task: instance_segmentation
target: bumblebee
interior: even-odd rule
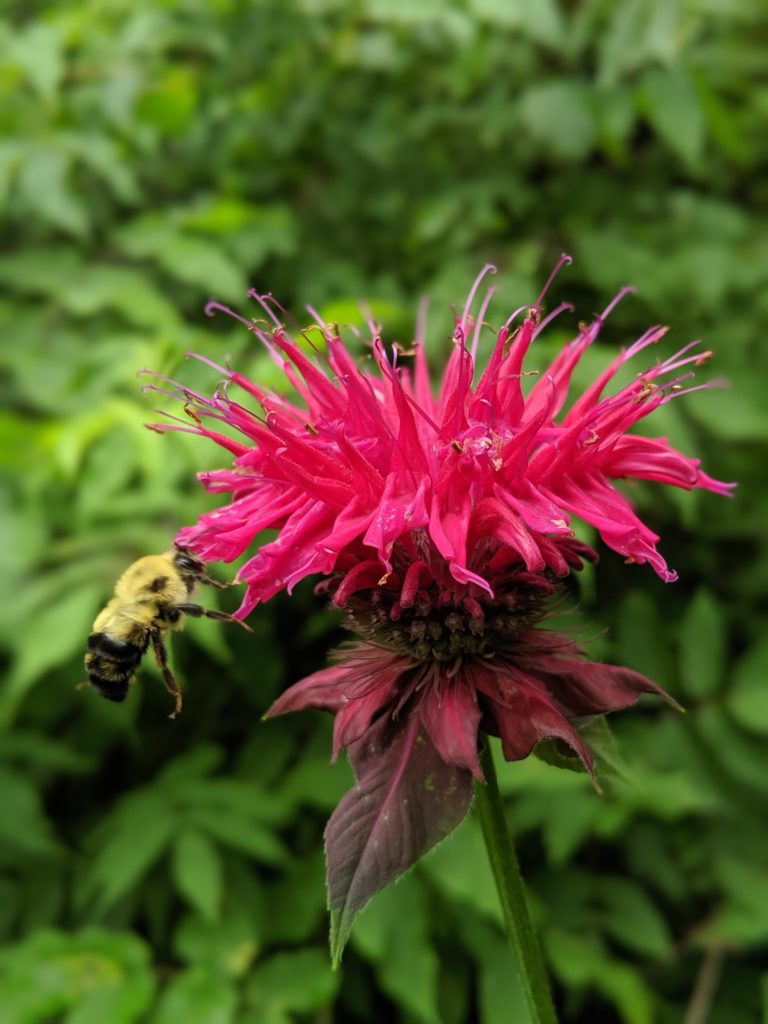
[[[212,618],[219,621],[236,622],[251,633],[250,627],[230,614],[205,608],[189,601],[198,582],[221,588],[227,586],[207,576],[205,564],[186,548],[177,547],[162,554],[142,557],[127,568],[116,583],[114,595],[95,619],[87,643],[85,663],[89,684],[103,697],[116,702],[124,701],[144,655],[151,644],[166,687],[175,699],[175,707],[169,718],[175,718],[182,709],[182,691],[169,667],[164,638],[169,629],[181,629],[187,616]]]

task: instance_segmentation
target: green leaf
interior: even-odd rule
[[[98,584],[92,584],[59,595],[37,613],[33,621],[26,622],[17,633],[19,655],[7,677],[0,696],[0,722],[7,724],[12,720],[22,699],[33,686],[41,681],[46,672],[68,663],[75,653],[85,653],[85,641],[93,619],[103,600],[103,588]],[[80,668],[71,681],[72,691],[85,674]]]
[[[568,752],[570,748],[563,749],[564,745],[556,740],[552,739],[539,741],[533,751],[534,756],[543,762],[557,768],[581,774],[587,773],[587,768],[580,757]]]
[[[85,134],[69,135],[69,143],[72,151],[76,153],[79,159],[110,187],[116,197],[126,203],[137,202],[141,196],[135,173],[126,159],[126,154],[118,141],[92,132]]]
[[[293,1012],[304,1013],[326,1006],[332,1001],[339,986],[340,975],[331,968],[326,951],[318,949],[305,949],[297,952],[279,953],[258,964],[252,974],[248,987],[249,999],[256,1003]]]
[[[738,723],[745,728],[763,735],[768,734],[768,638],[763,638],[742,657],[734,669],[732,687],[727,699],[728,709]]]
[[[200,779],[204,779],[218,769],[224,761],[225,753],[223,748],[212,743],[201,743],[190,750],[172,759],[157,776],[157,782],[162,788],[173,792],[177,798],[184,798]]]
[[[631,770],[622,757],[618,744],[606,716],[600,715],[593,718],[580,729],[581,733],[594,755],[596,770],[599,779],[605,779],[618,778],[625,782],[633,782]]]
[[[217,972],[236,978],[244,976],[250,969],[259,949],[259,934],[257,926],[262,920],[257,921],[251,907],[239,902],[227,907],[216,924],[196,915],[189,915],[182,920],[174,935],[174,949],[182,959],[192,964],[201,964]]]
[[[595,124],[587,90],[578,83],[571,81],[553,81],[532,86],[521,95],[519,102],[520,115],[530,135],[554,154],[563,158],[578,159],[584,157],[592,148],[595,138]]]
[[[151,217],[141,217],[134,223],[120,229],[116,234],[115,239],[121,251],[134,258],[153,258],[172,276],[179,280],[202,289],[205,297],[218,294],[223,298],[236,301],[245,299],[248,286],[247,279],[240,269],[217,243],[186,232],[182,232],[165,218]]]
[[[688,70],[679,64],[673,67],[649,69],[643,74],[640,89],[640,102],[643,110],[654,129],[669,147],[686,163],[694,165],[701,157],[705,139],[705,125],[702,107],[693,81]]]
[[[725,903],[719,910],[709,930],[720,937],[724,937],[730,941],[751,946],[762,946],[768,938],[768,870],[765,864],[731,856],[721,856],[715,865],[715,869],[726,898]]]
[[[211,779],[191,780],[184,785],[179,797],[185,804],[214,807],[252,820],[274,825],[283,823],[289,816],[288,809],[283,801],[277,798],[274,793],[266,791],[256,780],[227,777],[218,777]]]
[[[150,976],[142,976],[114,987],[103,989],[97,992],[87,992],[66,1017],[65,1024],[102,1024],[105,1020],[113,1024],[131,1024],[141,1020],[152,999],[154,985]]]
[[[160,262],[171,275],[202,290],[205,297],[216,294],[242,302],[246,295],[248,284],[246,277],[237,265],[216,245],[203,239],[181,234],[169,238],[159,254]]]
[[[100,824],[100,832],[107,837],[91,863],[85,891],[96,895],[98,908],[103,913],[134,888],[167,849],[174,835],[177,824],[170,806],[158,795],[150,791],[133,795],[125,800],[113,816]]]
[[[222,843],[250,856],[261,863],[279,865],[285,864],[290,858],[288,850],[280,840],[269,828],[240,814],[232,813],[228,808],[199,805],[193,805],[186,813],[187,821],[205,831]]]
[[[64,1024],[138,1024],[151,1001],[154,984],[148,965],[147,947],[134,936],[90,928],[75,935],[50,930],[42,930],[0,953],[0,1024],[46,1024],[52,1017],[67,1012]]]
[[[657,891],[661,891],[667,900],[675,901],[686,888],[686,877],[684,868],[672,847],[674,839],[669,829],[649,821],[636,823],[626,834],[629,872],[632,877],[641,878]]]
[[[23,30],[17,30],[11,43],[6,49],[4,56],[10,63],[22,69],[26,78],[36,89],[44,101],[51,102],[55,97],[65,68],[62,51],[63,36],[57,26],[41,21],[34,21]]]
[[[471,815],[460,826],[421,861],[420,868],[447,898],[480,913],[491,920],[501,923],[501,913],[496,886],[491,870],[479,825],[475,817]]]
[[[554,0],[544,0],[533,5],[528,5],[522,0],[470,0],[470,9],[478,19],[500,29],[516,29],[547,46],[552,47],[559,42],[563,24],[561,12]]]
[[[181,64],[171,65],[165,68],[163,73],[152,78],[152,86],[145,91],[136,104],[135,112],[138,121],[150,126],[165,135],[179,135],[187,130],[195,113],[198,101],[196,78],[193,66],[186,67]]]
[[[222,865],[215,846],[203,832],[188,827],[174,841],[172,865],[174,882],[179,893],[208,921],[215,921],[219,917],[223,887]]]
[[[706,696],[718,688],[724,674],[727,637],[723,611],[714,595],[701,587],[695,594],[680,624],[680,673],[687,692],[696,699]]]
[[[631,590],[625,597],[621,605],[617,626],[618,656],[615,661],[638,670],[662,686],[671,676],[671,661],[665,639],[665,632],[658,603],[651,595],[643,591]]]
[[[63,150],[52,147],[32,147],[22,165],[19,174],[19,188],[27,204],[38,218],[78,238],[86,235],[89,229],[89,218],[83,203],[70,184],[71,155]]]
[[[236,1024],[237,993],[230,980],[217,974],[204,965],[197,965],[174,978],[162,995],[158,1007],[150,1019],[151,1024]]]
[[[628,965],[611,959],[599,939],[592,935],[577,935],[559,931],[548,934],[547,947],[556,973],[569,988],[580,990],[592,988],[602,993],[618,1010],[625,1024],[654,1024],[655,1017],[653,996],[638,971]]]
[[[552,794],[544,823],[543,837],[548,859],[551,864],[558,866],[566,863],[577,849],[586,841],[601,811],[600,799],[594,791],[587,790],[572,793]]]
[[[632,96],[628,90],[617,87],[597,91],[594,96],[597,131],[598,139],[606,151],[612,156],[623,161],[626,156],[637,117]]]
[[[4,809],[0,817],[0,839],[7,849],[20,851],[25,857],[37,857],[50,858],[62,852],[44,812],[39,793],[29,780],[0,767],[0,805]]]
[[[271,943],[284,944],[296,944],[306,941],[315,934],[325,915],[325,870],[322,852],[319,848],[313,856],[305,856],[288,867],[279,878],[270,884],[267,891],[268,907],[264,919],[268,926],[268,938]]]
[[[175,309],[163,294],[159,283],[155,284],[149,276],[138,271],[124,267],[102,265],[89,268],[88,273],[75,281],[66,279],[55,283],[53,289],[66,310],[80,317],[89,317],[105,310],[113,310],[121,314],[129,323],[158,330],[176,327],[178,320]]]
[[[511,959],[509,942],[498,940],[484,946],[479,957],[480,982],[479,989],[479,1004],[482,1020],[487,1022],[508,1021],[518,1024],[533,1024],[525,992],[520,976]]]
[[[603,906],[599,919],[603,927],[614,938],[627,948],[646,956],[659,957],[667,955],[671,949],[671,937],[667,923],[647,892],[638,884],[627,879],[611,877],[603,877],[598,880],[598,897]]]
[[[357,919],[352,941],[354,947],[377,965],[377,972],[381,986],[401,1007],[426,1024],[440,1024],[438,1005],[438,960],[430,930],[430,922],[423,889],[415,875],[407,875],[397,883],[384,889],[368,909]]]
[[[314,745],[306,748],[301,759],[291,772],[285,775],[277,789],[280,798],[293,807],[308,805],[327,811],[332,810],[353,781],[352,771],[345,759],[330,765],[327,748],[322,752]]]

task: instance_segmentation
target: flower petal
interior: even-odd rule
[[[501,739],[504,756],[508,761],[520,760],[528,756],[539,741],[554,738],[564,741],[579,755],[589,771],[593,773],[593,761],[588,747],[544,688],[529,680],[524,681],[514,669],[494,671],[473,667],[472,671],[477,687],[490,698],[488,702],[489,717]]]
[[[338,711],[345,702],[344,687],[348,671],[346,665],[335,665],[319,671],[294,684],[277,698],[266,712],[263,718],[270,718],[290,712],[311,709],[327,710],[333,712]]]
[[[537,660],[536,671],[541,674],[548,691],[569,717],[581,717],[587,715],[607,713],[625,708],[635,703],[643,693],[651,693],[660,696],[673,706],[680,708],[676,701],[660,686],[640,673],[624,667],[592,662],[581,659],[555,658]]]
[[[421,722],[440,755],[446,762],[469,769],[480,782],[485,781],[478,759],[478,731],[481,715],[475,692],[462,673],[458,672],[451,677],[442,676],[428,689],[419,706]]]

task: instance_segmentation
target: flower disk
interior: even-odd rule
[[[269,298],[251,293],[275,324],[271,332],[243,319],[281,367],[298,396],[294,402],[219,366],[227,381],[210,399],[175,384],[192,422],[152,426],[158,430],[182,429],[211,438],[235,457],[232,466],[200,475],[209,492],[231,494],[233,500],[180,532],[176,540],[206,561],[238,559],[265,528],[278,531],[277,538],[260,546],[238,573],[248,588],[239,616],[307,576],[320,574],[334,604],[347,611],[347,623],[359,638],[329,667],[292,686],[270,709],[270,715],[314,706],[335,713],[335,753],[347,746],[359,783],[340,803],[326,830],[330,903],[339,950],[356,910],[458,823],[470,805],[472,776],[483,781],[478,759],[478,729],[499,735],[507,759],[523,758],[544,737],[565,741],[591,769],[590,753],[571,720],[628,706],[643,692],[664,693],[638,672],[586,662],[573,642],[540,626],[559,581],[596,555],[573,536],[572,515],[592,525],[605,543],[631,563],[648,563],[665,582],[676,578],[657,549],[658,539],[612,482],[631,477],[728,494],[732,486],[713,479],[666,441],[627,431],[656,408],[692,388],[682,385],[709,356],[692,345],[646,367],[629,384],[607,393],[618,370],[663,338],[667,328],[653,327],[609,364],[591,385],[567,404],[574,369],[603,326],[605,318],[628,288],[563,348],[546,371],[526,388],[525,356],[545,326],[565,305],[542,321],[541,297],[502,324],[486,366],[476,367],[476,350],[492,292],[471,312],[487,268],[480,274],[454,327],[452,351],[437,389],[432,387],[421,337],[413,345],[413,366],[398,366],[399,349],[389,355],[371,323],[373,366],[353,360],[334,326],[316,320],[324,345],[315,360],[283,326]],[[234,429],[237,439],[212,428],[216,420]]]

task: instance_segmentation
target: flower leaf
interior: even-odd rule
[[[207,922],[215,922],[219,916],[223,884],[222,862],[216,847],[205,833],[194,828],[186,828],[175,840],[173,850],[173,875],[176,889],[186,900]]]
[[[400,875],[463,820],[470,806],[472,793],[472,776],[469,770],[444,762],[414,715],[397,724],[386,715],[364,737],[348,748],[358,784],[344,796],[328,823],[325,836],[329,909],[331,913],[331,952],[334,965],[338,963],[356,915],[374,894]]]
[[[578,773],[585,774],[588,770],[583,760],[564,745],[561,740],[553,739],[546,739],[539,742],[533,750],[533,755],[543,762],[560,769]]]

